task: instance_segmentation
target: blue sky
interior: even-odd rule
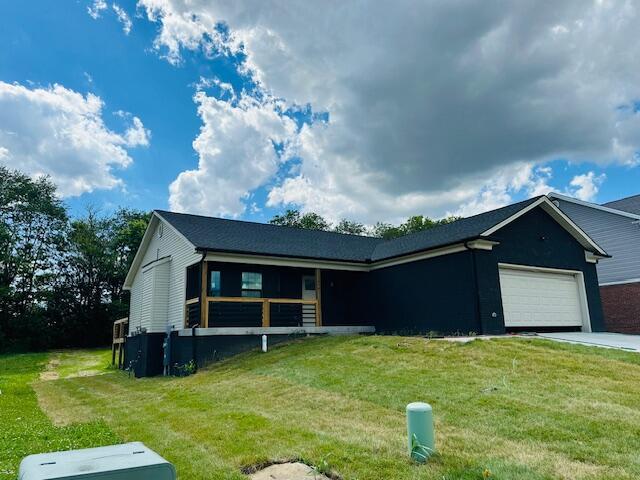
[[[193,11],[194,23],[187,25],[179,14],[189,7],[177,1],[106,2],[97,19],[87,13],[94,1],[63,1],[3,2],[0,12],[0,81],[24,87],[22,95],[57,84],[84,97],[94,94],[104,103],[99,115],[106,131],[124,136],[137,116],[149,137],[137,145],[115,140],[130,161],[105,167],[118,185],[96,184],[64,196],[73,214],[80,214],[88,204],[108,211],[120,205],[141,209],[172,209],[264,221],[289,206],[319,212],[333,218],[348,217],[370,223],[378,219],[396,221],[411,214],[474,213],[551,189],[602,202],[640,193],[640,169],[632,159],[639,139],[636,108],[623,132],[612,132],[613,108],[601,122],[598,116],[606,104],[585,111],[596,120],[582,124],[584,98],[576,98],[575,118],[565,112],[518,110],[526,125],[501,137],[490,130],[475,138],[463,129],[485,130],[484,114],[502,116],[488,123],[514,125],[510,107],[502,106],[505,79],[495,79],[495,86],[476,87],[487,81],[480,70],[474,88],[487,88],[487,99],[478,100],[479,94],[463,103],[455,89],[448,93],[446,78],[439,84],[430,70],[403,71],[407,47],[399,42],[396,59],[383,52],[374,75],[392,77],[395,69],[406,77],[395,89],[374,82],[366,64],[357,64],[370,54],[375,61],[379,48],[366,39],[374,33],[349,24],[349,11],[336,27],[355,57],[342,59],[343,53],[321,37],[308,48],[316,30],[277,23],[246,3],[251,14],[234,18],[223,10]],[[11,167],[74,177],[73,169],[63,170],[66,150],[37,167],[28,166],[16,144],[8,144],[5,162]],[[177,34],[177,47],[160,35],[176,17],[180,28],[199,25],[208,33],[195,35],[190,43]],[[626,160],[606,147],[616,135],[625,135]],[[555,91],[542,93],[540,105],[574,87],[569,79]],[[12,127],[13,116],[0,116],[0,128],[20,137],[21,129]],[[113,7],[126,11],[133,24],[126,35]],[[448,120],[458,103],[474,121],[469,128],[463,118]],[[562,121],[580,126],[564,133],[555,128],[545,129],[545,114],[551,126]],[[510,103],[530,96],[531,85],[520,85]],[[635,105],[635,91],[625,86],[618,95]],[[512,185],[509,177],[531,171],[522,184]],[[232,84],[235,100],[212,82]],[[221,27],[234,39],[210,40]],[[301,13],[313,19],[326,14],[313,8]],[[586,191],[571,182],[582,175],[588,184]],[[603,89],[613,81],[602,64]],[[434,62],[443,62],[433,52],[415,51],[416,58],[434,54]],[[202,135],[199,150],[193,144],[203,128],[213,135]],[[259,157],[272,145],[275,153],[264,161]],[[432,36],[441,33],[419,29],[415,35]],[[260,48],[276,36],[280,43],[273,47]],[[451,94],[447,109],[437,102]],[[227,133],[224,126],[229,119],[237,123]],[[418,113],[410,111],[413,103],[421,107]],[[444,138],[459,128],[458,137]],[[193,101],[197,90],[203,94],[199,101]],[[441,124],[447,126],[445,134],[437,131]],[[436,111],[435,120],[423,112]],[[206,168],[197,168],[201,157]],[[407,130],[418,132],[404,137]],[[575,56],[585,52],[566,52]]]

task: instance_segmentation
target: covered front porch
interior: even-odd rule
[[[187,268],[186,289],[184,309],[184,328],[179,332],[179,336],[242,335],[340,334],[371,333],[375,331],[372,325],[367,324],[367,310],[360,307],[362,300],[362,283],[365,279],[365,272],[340,271],[302,265],[275,265],[209,260],[205,257],[203,261]]]

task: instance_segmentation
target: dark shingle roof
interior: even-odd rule
[[[613,201],[603,204],[603,206],[620,210],[630,213],[640,215],[640,194]]]
[[[479,237],[485,231],[516,213],[541,197],[536,197],[531,199],[417,233],[390,240],[368,237],[242,221],[224,219],[163,211],[156,212],[172,225],[199,249],[212,251],[295,257],[354,262],[365,262],[376,261],[416,252],[444,246]]]
[[[374,250],[372,260],[376,261],[420,251],[439,247],[479,237],[486,230],[510,217],[530,204],[536,201],[541,197],[537,197],[473,216],[461,219],[457,221],[381,243]]]
[[[382,239],[290,227],[185,214],[174,213],[165,211],[157,212],[170,223],[194,245],[199,249],[217,251],[333,260],[363,262],[367,261],[376,245],[384,240]]]

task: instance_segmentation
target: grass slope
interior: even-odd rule
[[[93,421],[60,427],[56,427],[40,409],[36,395],[31,385],[47,367],[51,356],[47,354],[21,354],[19,355],[0,355],[0,480],[16,479],[19,462],[24,456],[33,453],[81,448],[110,444],[119,440],[103,421]],[[68,357],[87,355],[95,356],[94,352],[66,352]],[[83,418],[79,415],[75,420],[83,422]],[[66,372],[73,371],[70,367]]]
[[[181,479],[241,479],[240,467],[261,461],[297,457],[317,466],[327,464],[346,479],[481,479],[487,468],[495,479],[628,479],[640,477],[640,358],[637,354],[533,340],[480,340],[465,344],[405,337],[331,337],[306,340],[273,349],[268,354],[248,353],[215,365],[187,378],[158,378],[135,380],[120,372],[34,383],[43,406],[56,422],[74,425],[66,428],[87,428],[74,422],[100,419],[124,441],[141,440],[174,463]],[[431,402],[436,415],[438,456],[423,467],[406,460],[404,406],[415,399]],[[80,416],[69,415],[69,410],[81,412]],[[32,451],[46,447],[38,444]]]

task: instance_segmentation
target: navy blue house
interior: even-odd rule
[[[604,330],[595,263],[608,255],[544,195],[425,231],[390,240],[159,211],[155,212],[124,284],[132,292],[125,363],[132,366],[139,377],[170,371],[193,360],[199,365],[260,345],[263,334],[272,343],[300,335],[361,333],[406,334],[497,334],[520,330]]]

